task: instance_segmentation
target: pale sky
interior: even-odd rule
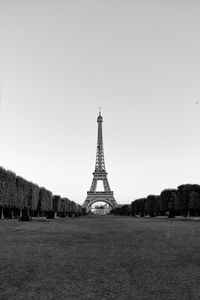
[[[91,185],[95,163],[97,136],[97,118],[100,105],[102,110],[105,163],[109,182],[118,203],[129,203],[135,199],[152,193],[158,194],[165,188],[174,188],[183,183],[200,183],[200,0],[170,0],[166,1],[158,0],[114,0],[68,0],[47,0],[0,0],[0,88],[1,96],[0,119],[0,135],[1,139],[0,154],[0,165],[15,172],[25,178],[49,189],[55,194],[59,194],[82,204]]]

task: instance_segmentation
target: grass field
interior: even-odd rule
[[[162,219],[121,217],[117,216],[87,216],[87,217],[50,220],[35,220],[31,222],[20,222],[16,220],[6,220],[0,221],[0,299],[61,299],[93,299],[98,300],[109,299],[200,299],[200,222]]]

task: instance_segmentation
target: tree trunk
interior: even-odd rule
[[[20,218],[22,218],[22,209],[20,209]]]
[[[2,206],[1,211],[1,219],[4,219],[4,208]]]
[[[13,219],[13,209],[11,209],[11,219]]]
[[[175,211],[174,210],[170,210],[169,213],[168,218],[174,218],[175,216]]]

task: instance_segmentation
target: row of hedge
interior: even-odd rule
[[[72,201],[67,198],[63,198],[57,195],[53,195],[51,191],[48,190],[43,187],[39,187],[37,184],[28,181],[12,172],[0,167],[0,218],[9,217],[7,218],[18,217],[22,217],[23,214],[33,216],[40,216],[55,217],[56,214],[63,217],[66,216],[80,215],[84,214],[82,206]]]
[[[145,198],[136,199],[130,204],[119,206],[112,210],[112,214],[126,215],[130,215],[134,216],[138,215],[142,217],[147,215],[151,217],[160,216],[166,216],[170,217],[181,216],[187,217],[188,216],[200,216],[200,185],[196,184],[184,184],[175,189],[166,189],[161,192],[160,195],[149,195]]]

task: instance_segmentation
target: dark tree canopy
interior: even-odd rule
[[[0,167],[0,200],[1,218],[2,216],[2,209],[11,210],[12,212],[18,210],[27,215],[27,220],[29,217],[29,213],[42,216],[43,215],[50,215],[50,212],[58,213],[62,213],[65,215],[74,214],[81,215],[83,212],[82,206],[81,206],[67,198],[62,198],[58,195],[53,196],[52,192],[48,190],[44,187],[40,187],[36,184],[28,181],[12,172]]]

